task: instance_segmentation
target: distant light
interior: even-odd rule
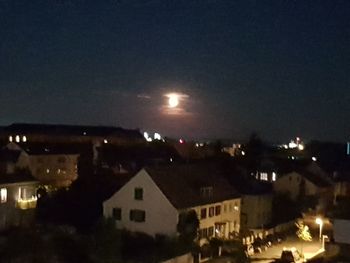
[[[46,173],[49,173],[51,171],[48,169],[46,169]]]
[[[108,143],[108,140],[106,139],[105,138],[103,142],[106,144]]]
[[[290,158],[293,160],[295,160],[295,157],[293,156]]]
[[[288,145],[288,147],[292,149],[297,147],[298,145],[292,140]]]
[[[26,142],[27,140],[26,136],[23,136],[22,139],[23,142]]]
[[[170,162],[173,162],[173,160],[174,159],[170,158]]]
[[[197,147],[199,147],[199,144],[197,143],[194,145]]]
[[[184,140],[183,139],[179,139],[179,143],[182,144],[184,143]]]
[[[312,159],[312,161],[317,161],[317,158],[313,156]]]
[[[277,176],[275,172],[272,172],[272,181],[276,181],[276,178]]]
[[[154,133],[154,139],[157,140],[161,140],[161,135],[158,133]]]
[[[299,142],[300,141],[300,137],[296,137],[296,141]]]
[[[315,224],[322,225],[323,224],[323,220],[319,217],[317,217],[315,221],[317,223]]]
[[[298,148],[300,151],[304,150],[304,145],[302,144],[300,144],[299,143]]]
[[[284,143],[283,148],[288,149],[288,145],[286,143],[285,145]]]
[[[242,156],[245,156],[245,152],[243,151],[241,152]]]
[[[220,233],[218,229],[215,229],[215,231],[218,235]]]
[[[83,131],[83,135],[86,135],[88,133],[84,132]]]
[[[13,137],[11,136],[9,136],[9,142],[13,142]]]
[[[20,136],[18,135],[17,134],[15,138],[16,142],[20,142]]]
[[[147,140],[145,141],[152,142],[152,139],[147,132],[144,132],[144,138]]]

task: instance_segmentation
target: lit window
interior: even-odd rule
[[[20,142],[20,136],[18,135],[16,135],[15,140],[16,142]]]
[[[268,174],[266,173],[260,173],[260,180],[262,180],[267,181],[268,179]]]
[[[60,174],[61,173],[61,169],[58,169],[57,172],[57,174]]]
[[[25,142],[27,141],[27,137],[26,136],[22,136],[22,141]]]
[[[103,142],[106,144],[108,143],[108,140],[106,139],[105,138]]]
[[[237,203],[235,203],[234,206],[234,210],[237,211],[239,210],[239,207]]]
[[[0,191],[0,195],[1,203],[6,203],[7,201],[7,189],[5,188],[1,188]]]
[[[274,172],[272,172],[272,181],[276,181],[276,173]]]
[[[50,171],[50,169],[46,169],[46,173],[49,173]]]
[[[11,136],[9,136],[9,142],[13,142],[13,137]]]

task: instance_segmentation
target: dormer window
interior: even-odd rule
[[[209,198],[213,196],[213,187],[201,187],[200,189],[200,193],[201,197],[205,198]]]

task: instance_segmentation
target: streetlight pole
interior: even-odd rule
[[[320,217],[317,217],[315,222],[319,225],[319,239],[321,243],[322,241],[322,235],[323,221]]]

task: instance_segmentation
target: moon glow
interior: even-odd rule
[[[168,104],[170,108],[174,108],[178,106],[179,102],[179,96],[176,94],[169,94]]]

